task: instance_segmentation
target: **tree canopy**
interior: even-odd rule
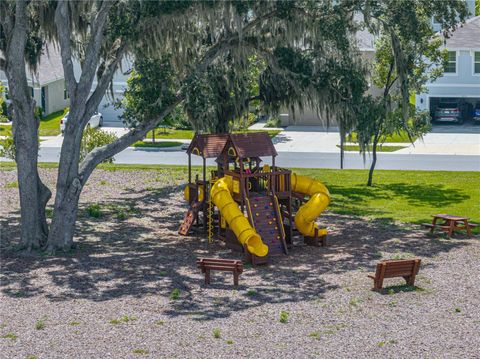
[[[427,21],[435,16],[447,36],[466,12],[465,6],[457,1],[404,0],[282,1],[143,1],[139,0],[34,2],[18,1],[0,1],[0,68],[6,72],[15,114],[13,128],[17,162],[22,213],[22,243],[27,247],[45,247],[50,250],[68,249],[72,246],[79,196],[90,175],[97,165],[142,138],[183,104],[198,128],[212,127],[225,130],[225,122],[243,112],[248,106],[246,100],[257,97],[266,111],[273,112],[284,106],[310,107],[320,112],[334,113],[342,124],[353,123],[355,105],[366,86],[365,70],[355,45],[354,32],[365,25],[372,33],[389,36],[402,102],[403,120],[408,120],[408,92],[416,86],[410,65],[419,59],[412,55],[426,50],[429,35]],[[60,48],[67,90],[70,96],[70,111],[61,152],[52,223],[47,227],[44,210],[51,193],[38,176],[36,144],[39,124],[33,115],[33,102],[28,88],[24,61],[33,69],[38,64],[44,42],[51,42]],[[81,160],[81,142],[84,128],[110,86],[115,73],[126,55],[137,65],[125,100],[132,106],[125,114],[133,127],[127,134],[106,145],[93,149]],[[252,61],[261,61],[258,79],[254,81],[249,73]],[[81,64],[81,75],[75,76],[73,66],[74,59]],[[146,83],[149,76],[161,77],[162,83]],[[355,13],[363,14],[364,22],[355,21]]]

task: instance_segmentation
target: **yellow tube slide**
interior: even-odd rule
[[[211,189],[211,197],[214,204],[218,207],[221,214],[228,224],[230,228],[234,233],[240,243],[245,244],[249,252],[257,256],[262,257],[268,255],[268,247],[263,243],[259,234],[253,229],[248,220],[240,210],[237,204],[233,199],[231,195],[233,188],[233,182],[232,177],[227,176],[218,180]]]
[[[320,236],[328,234],[326,229],[319,229],[315,222],[316,218],[323,212],[330,202],[330,194],[326,186],[320,182],[310,178],[292,173],[291,179],[292,187],[292,191],[295,192],[310,196],[309,200],[299,208],[294,220],[297,228],[304,236],[310,237],[314,237],[315,233],[315,229],[318,229],[318,235]]]

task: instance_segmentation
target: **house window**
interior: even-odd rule
[[[474,74],[480,74],[480,51],[478,52],[474,52]]]
[[[456,52],[454,51],[449,51],[448,54],[448,63],[445,68],[445,73],[456,73]]]
[[[33,87],[29,87],[32,99],[34,96],[34,88]]]

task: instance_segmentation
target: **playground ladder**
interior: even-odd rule
[[[189,231],[195,220],[201,208],[202,202],[196,201],[191,204],[191,205],[188,210],[180,227],[178,233],[181,235],[188,235]]]
[[[249,200],[249,215],[256,231],[261,237],[263,242],[269,247],[269,254],[273,255],[283,253],[287,254],[287,250],[284,231],[277,199],[272,195],[267,196],[261,196],[251,197]]]

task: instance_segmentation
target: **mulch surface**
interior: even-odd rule
[[[430,236],[416,226],[399,225],[386,220],[374,220],[327,213],[318,222],[329,229],[328,246],[323,248],[305,246],[298,238],[290,255],[273,258],[271,265],[253,268],[247,264],[237,289],[230,273],[213,273],[211,286],[206,287],[194,261],[199,257],[240,258],[217,241],[210,245],[204,236],[180,237],[176,231],[186,209],[182,194],[185,177],[162,171],[97,171],[92,176],[82,195],[75,241],[78,247],[70,253],[55,256],[15,252],[14,247],[19,238],[19,213],[15,171],[0,171],[1,270],[0,281],[0,358],[254,358],[480,358],[480,247],[479,238]],[[421,257],[422,265],[415,288],[403,286],[403,279],[387,279],[384,292],[371,291],[373,281],[366,276],[380,259]],[[56,169],[41,169],[42,178],[52,189]],[[92,204],[100,204],[100,218],[90,217],[88,209]]]

